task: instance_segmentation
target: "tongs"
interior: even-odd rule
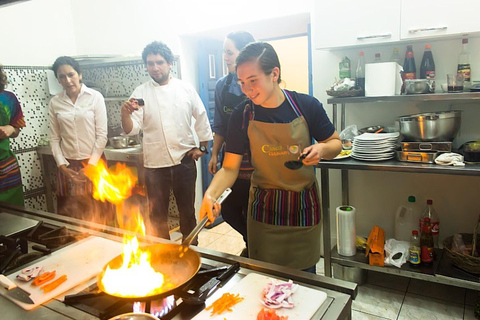
[[[182,243],[180,246],[186,248],[183,250],[185,250],[189,247],[193,240],[203,228],[206,224],[208,220],[208,215],[206,215],[189,234]],[[227,188],[219,197],[214,203],[216,203],[221,204],[228,196],[232,191],[230,188]]]

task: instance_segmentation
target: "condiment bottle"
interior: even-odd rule
[[[395,62],[399,64],[400,66],[401,64],[401,60],[402,62],[400,55],[399,56],[399,51],[397,47],[396,46],[393,50],[393,53],[390,59],[391,62]]]
[[[459,56],[458,63],[458,69],[457,67],[458,72],[462,72],[465,74],[464,83],[464,90],[468,92],[471,87],[471,68],[469,60],[468,43],[468,39],[464,38],[466,39],[462,39],[462,50]]]
[[[364,94],[365,88],[365,69],[364,52],[360,51],[356,70],[355,74],[355,78],[356,84],[357,89],[361,89]]]
[[[404,74],[404,80],[411,79],[416,79],[416,69],[412,45],[408,45],[405,57],[404,66],[403,64]]]
[[[438,248],[439,228],[439,219],[435,209],[434,210],[433,204],[433,200],[429,199],[427,201],[427,205],[424,210],[422,216],[419,221],[420,230],[423,232],[423,222],[425,218],[429,218],[430,220],[431,228],[431,232],[433,236],[434,242],[434,246]]]
[[[409,256],[409,261],[412,266],[418,266],[421,262],[421,250],[420,239],[418,235],[418,231],[413,229],[412,234],[410,239]]]
[[[430,91],[432,94],[435,90],[435,65],[433,57],[431,50],[431,45],[426,45],[420,68],[420,79],[426,79],[431,80],[431,84]]]
[[[351,78],[351,71],[350,64],[350,60],[349,58],[345,56],[343,60],[339,63],[339,75],[340,79],[349,78]]]
[[[434,258],[434,252],[433,237],[431,231],[430,219],[425,217],[424,221],[423,228],[420,240],[421,254],[421,262],[425,264],[429,264],[433,262]]]

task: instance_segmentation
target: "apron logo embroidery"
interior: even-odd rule
[[[285,150],[283,150],[283,146],[273,146],[266,144],[261,147],[262,152],[267,154],[270,156],[279,156],[286,155],[289,153]]]
[[[224,113],[229,114],[231,114],[233,112],[233,108],[226,106],[224,106],[223,109]]]
[[[299,149],[299,145],[290,145],[292,146],[288,146],[288,149],[290,153],[295,154],[299,153],[300,147]]]

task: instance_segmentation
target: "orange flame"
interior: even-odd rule
[[[122,265],[117,269],[112,269],[108,265],[103,275],[101,281],[106,292],[113,295],[127,297],[143,297],[151,294],[163,286],[164,282],[164,276],[161,272],[156,272],[151,265],[151,253],[140,248],[137,237],[130,237],[125,234],[124,241],[122,259]],[[128,214],[131,218],[125,222],[119,218],[123,217],[124,203],[132,194],[133,189],[137,183],[137,178],[125,164],[117,163],[115,170],[109,170],[101,159],[96,166],[87,166],[85,169],[85,175],[91,180],[94,187],[93,197],[104,202],[107,201],[116,205],[117,216],[120,227],[126,227],[131,231],[145,235],[145,225],[138,209],[128,208]],[[132,216],[132,212],[138,213]]]
[[[104,161],[100,160],[96,166],[87,166],[85,169],[85,174],[92,182],[94,186],[93,196],[96,200],[107,201],[116,205],[120,204],[132,195],[132,190],[136,184],[138,179],[126,165],[121,163],[116,164],[114,171],[109,171]]]
[[[150,295],[163,286],[164,282],[164,276],[161,272],[156,272],[152,267],[150,263],[151,252],[140,250],[137,237],[130,238],[126,237],[124,240],[123,253],[123,263],[121,267],[117,269],[112,269],[108,266],[101,280],[104,287],[107,292],[116,296],[131,297],[142,297]],[[145,228],[142,220],[143,230]]]

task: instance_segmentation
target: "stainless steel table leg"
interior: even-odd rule
[[[325,276],[330,277],[332,276],[331,267],[331,255],[330,222],[330,215],[329,182],[329,174],[328,169],[321,168],[321,192],[322,212],[323,234],[324,260],[324,268]]]
[[[348,170],[341,170],[341,176],[342,196],[342,205],[350,205],[349,198],[349,182],[348,177],[349,175]]]

